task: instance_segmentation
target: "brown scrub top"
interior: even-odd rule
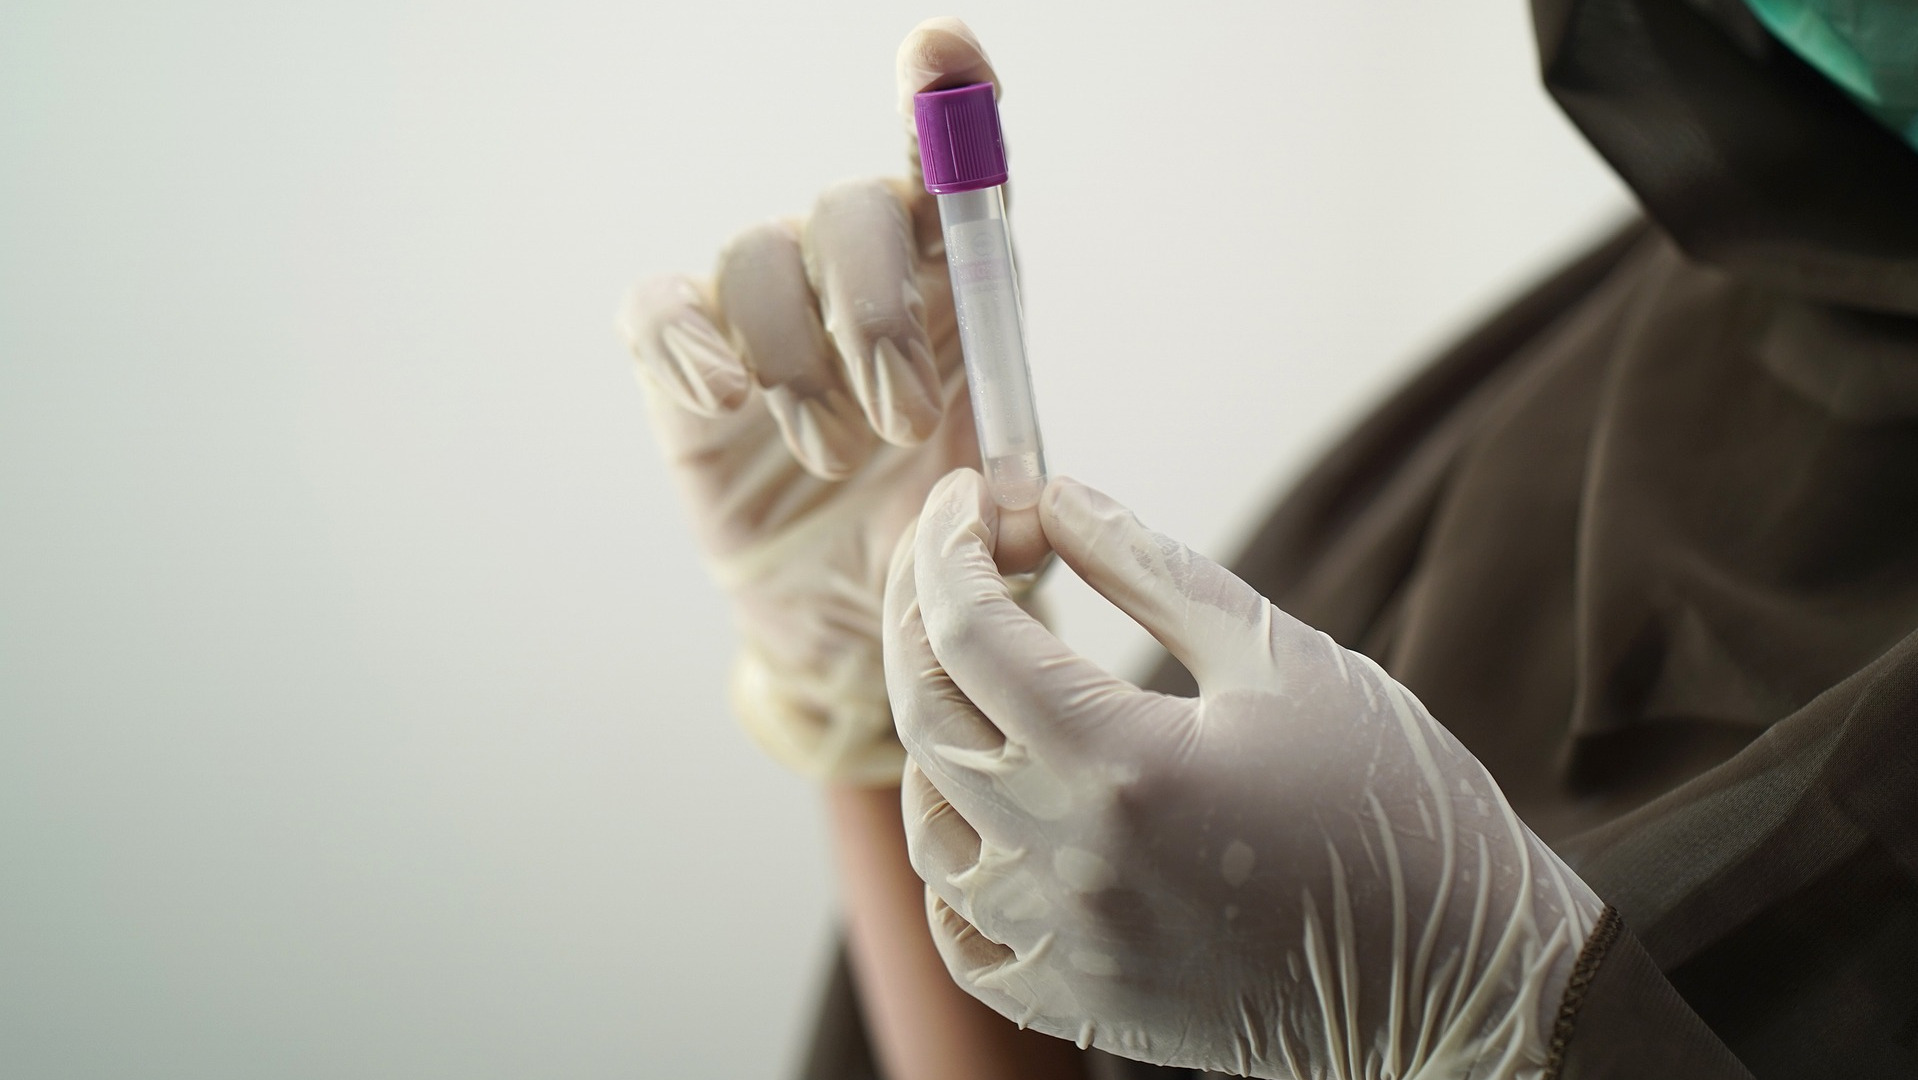
[[[1518,812],[1610,905],[1563,998],[1549,1073],[1558,1078],[1918,1077],[1918,157],[1757,27],[1738,0],[1534,0],[1547,87],[1641,198],[1648,215],[1535,288],[1416,376],[1307,474],[1257,532],[1234,568],[1277,605],[1379,661],[1487,764]],[[805,1075],[820,1080],[874,1076],[842,964]],[[1091,1053],[1092,1076],[1147,1078],[1189,1075]],[[1192,693],[1186,674],[1168,660],[1152,685]]]

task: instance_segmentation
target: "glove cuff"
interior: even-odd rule
[[[764,655],[749,644],[735,662],[731,682],[731,703],[745,730],[775,760],[806,777],[831,784],[874,787],[895,786],[901,782],[905,753],[896,736],[889,702],[884,697],[883,680],[858,679],[866,694],[815,679],[797,678],[777,672]],[[882,697],[871,699],[868,687],[876,687]]]
[[[1584,947],[1603,926],[1612,911],[1550,847],[1513,816],[1521,837],[1525,863],[1515,867],[1518,892],[1509,898],[1501,939],[1515,948],[1499,948],[1480,976],[1481,985],[1501,988],[1472,1024],[1472,1008],[1462,1009],[1459,1017],[1471,1031],[1466,1038],[1478,1048],[1468,1075],[1480,1075],[1488,1060],[1499,1062],[1516,1077],[1550,1077],[1564,1002],[1577,975]]]

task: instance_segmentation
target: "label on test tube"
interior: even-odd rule
[[[1004,231],[1003,224],[999,220],[988,219],[953,225],[945,229],[948,263],[957,284],[982,285],[1003,282],[1010,288],[1011,277],[1009,256],[1002,250]]]

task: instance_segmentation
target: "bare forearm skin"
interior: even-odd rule
[[[1084,1080],[1081,1056],[1070,1043],[1035,1032],[1021,1030],[961,990],[952,980],[935,948],[925,918],[924,887],[907,860],[898,788],[828,787],[827,804],[846,919],[850,959],[866,1023],[883,1076],[895,1080]]]

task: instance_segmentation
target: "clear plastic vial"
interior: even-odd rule
[[[1022,311],[1003,194],[1007,174],[993,87],[988,83],[917,94],[915,110],[926,188],[937,196],[958,324],[985,478],[993,500],[1005,510],[1023,510],[1036,506],[1048,478],[1025,351]]]
[[[937,195],[958,323],[985,477],[994,502],[1010,510],[1035,506],[1046,483],[1046,469],[1025,351],[1022,309],[1005,213],[1003,185]]]

